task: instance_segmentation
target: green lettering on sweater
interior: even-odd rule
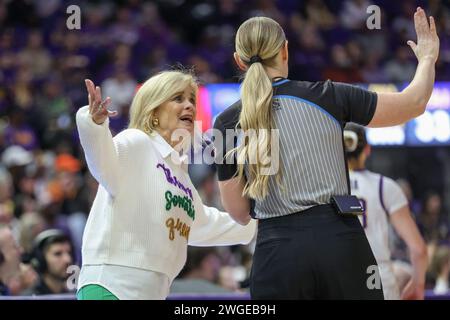
[[[192,203],[192,200],[185,196],[183,197],[177,195],[173,195],[170,191],[166,191],[165,195],[166,203],[166,207],[165,205],[166,211],[170,210],[174,207],[178,207],[184,210],[189,217],[193,220],[195,219],[195,212],[194,207]]]

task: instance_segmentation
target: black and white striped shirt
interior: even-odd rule
[[[285,79],[274,82],[273,109],[274,128],[279,130],[279,159],[282,172],[282,188],[276,183],[274,175],[269,177],[269,195],[261,201],[256,201],[254,211],[256,218],[262,219],[286,215],[305,210],[316,205],[327,204],[333,195],[344,195],[350,193],[343,141],[343,128],[348,121],[366,125],[371,121],[375,111],[377,100],[376,94],[354,86],[330,81],[318,82],[293,81]],[[228,139],[229,130],[235,128],[239,120],[241,105],[240,100],[218,115],[213,128],[220,130],[225,137],[226,143],[216,150],[217,160],[223,159],[224,154],[238,144],[236,139]],[[225,181],[235,176],[237,169],[236,163],[228,164],[217,164],[219,180]]]

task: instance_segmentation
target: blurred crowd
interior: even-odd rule
[[[88,77],[101,85],[104,95],[112,97],[112,107],[120,115],[110,122],[114,134],[127,126],[128,109],[137,85],[154,73],[178,65],[193,66],[201,83],[236,82],[240,76],[232,60],[234,34],[238,25],[250,16],[263,15],[276,19],[286,31],[290,50],[290,78],[314,81],[328,79],[352,83],[375,82],[404,82],[412,80],[416,63],[414,55],[406,44],[407,40],[416,40],[412,17],[418,4],[436,19],[441,41],[441,52],[437,67],[437,81],[450,81],[450,2],[437,0],[424,1],[352,0],[337,1],[325,0],[221,0],[209,1],[201,0],[130,1],[0,0],[0,295],[65,293],[70,290],[64,285],[69,276],[66,272],[68,266],[81,263],[80,251],[82,234],[98,184],[89,173],[78,140],[74,119],[75,111],[88,102],[83,80]],[[250,247],[190,248],[187,265],[174,284],[173,292],[233,292],[247,290],[252,251]],[[415,195],[406,179],[402,184],[410,200],[412,210],[430,248],[431,262],[427,286],[440,292],[448,290],[448,275],[450,271],[449,216],[440,191]],[[206,205],[221,207],[214,169],[208,166],[197,165],[190,168],[191,176]],[[369,30],[366,25],[367,9],[372,3],[381,7],[381,29]],[[74,3],[81,8],[81,29],[68,30],[66,8]],[[407,259],[404,247],[393,235],[393,254],[400,262]],[[46,238],[42,235],[45,230],[55,232]]]

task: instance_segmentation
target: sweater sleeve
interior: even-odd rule
[[[215,208],[202,205],[200,212],[196,214],[196,218],[192,225],[189,240],[189,245],[198,246],[217,246],[224,245],[247,244],[252,240],[255,234],[257,225],[256,220],[252,220],[245,226],[240,225],[232,219],[228,213],[222,212]]]
[[[108,192],[111,196],[115,196],[118,191],[119,163],[118,146],[113,140],[112,134],[109,129],[109,119],[107,118],[103,124],[98,125],[93,121],[89,112],[89,105],[79,109],[76,115],[76,121],[81,144],[84,151],[87,164],[91,173],[94,177]]]

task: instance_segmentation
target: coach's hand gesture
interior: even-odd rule
[[[415,28],[417,36],[417,44],[410,40],[407,43],[411,48],[414,52],[419,62],[425,59],[430,59],[434,63],[438,60],[440,42],[436,30],[435,22],[433,17],[429,17],[429,23],[426,15],[423,9],[418,7],[414,15],[414,20]]]
[[[92,117],[92,120],[97,124],[101,124],[110,116],[112,117],[117,115],[117,111],[110,111],[107,109],[111,102],[110,96],[103,101],[101,95],[101,90],[99,86],[95,86],[91,80],[87,79],[85,81],[88,93],[89,105],[89,111]]]

